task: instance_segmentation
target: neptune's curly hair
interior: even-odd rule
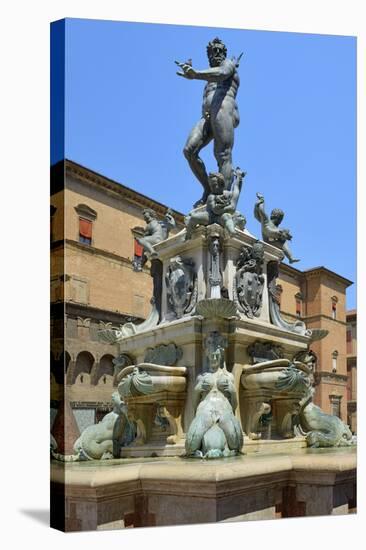
[[[227,49],[224,43],[217,37],[208,43],[206,50],[207,48],[207,53],[208,57],[210,57],[215,46],[219,45],[223,52],[226,58],[227,53]]]

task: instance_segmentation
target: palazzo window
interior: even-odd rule
[[[336,395],[330,395],[331,409],[331,414],[340,418],[341,418],[341,400],[342,396]]]
[[[79,242],[87,245],[91,245],[93,237],[93,223],[97,216],[97,212],[85,204],[80,204],[74,208],[79,216],[78,239]]]
[[[352,331],[351,329],[347,329],[346,336],[347,354],[351,354],[353,350],[352,341]]]
[[[134,271],[142,271],[144,263],[146,262],[146,257],[144,257],[143,246],[136,240],[144,235],[144,228],[140,227],[136,227],[131,230],[133,237],[133,247],[134,245],[132,266]]]
[[[331,299],[332,306],[332,319],[337,319],[337,308],[338,298],[335,296],[334,295]]]
[[[332,354],[332,372],[336,373],[337,371],[337,366],[338,354],[339,356],[338,351],[334,351]]]
[[[79,242],[83,243],[84,244],[91,245],[92,241],[92,223],[90,220],[86,220],[82,218],[79,218]]]
[[[301,293],[297,293],[295,296],[296,311],[296,315],[297,317],[301,317],[302,315],[302,307],[303,297]]]
[[[137,239],[135,237],[134,242],[134,258],[137,259],[141,259],[143,254],[143,247],[142,245],[138,243]]]

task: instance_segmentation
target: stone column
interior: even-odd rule
[[[72,360],[70,360],[68,366],[66,374],[66,385],[71,385],[73,382],[75,371],[76,365],[76,361]]]
[[[99,368],[100,365],[99,360],[96,360],[93,365],[91,370],[90,377],[90,381],[91,385],[97,385],[97,379]]]

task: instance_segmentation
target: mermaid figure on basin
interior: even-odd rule
[[[243,443],[242,429],[234,414],[237,404],[237,398],[234,385],[233,375],[227,371],[224,359],[224,349],[223,344],[224,340],[217,332],[213,332],[206,340],[206,348],[208,363],[208,371],[198,376],[193,395],[193,403],[196,410],[196,415],[189,428],[186,440],[186,450],[187,456],[206,458],[218,458],[224,456],[231,456],[239,453]]]

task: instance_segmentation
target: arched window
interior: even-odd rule
[[[87,374],[89,379],[94,362],[94,357],[90,352],[84,351],[79,353],[76,359],[75,369],[73,378],[72,383],[74,383],[77,377],[81,374]],[[82,378],[85,380],[85,377]]]
[[[112,382],[113,381],[114,373],[114,366],[113,362],[114,356],[107,354],[100,359],[99,366],[96,377],[96,384],[101,381],[102,383],[106,384],[109,376]]]
[[[338,298],[335,296],[334,295],[331,299],[332,315],[332,319],[337,319],[337,308]]]
[[[337,350],[334,350],[332,354],[332,372],[337,372],[337,363],[338,355],[339,355]]]
[[[340,418],[341,418],[341,400],[342,396],[333,394],[329,396],[331,405],[331,414]]]

